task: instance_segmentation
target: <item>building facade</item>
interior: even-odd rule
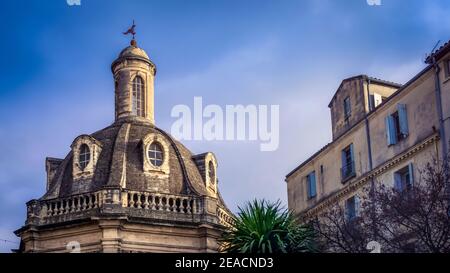
[[[115,89],[115,120],[111,125],[92,134],[78,136],[70,145],[71,150],[65,158],[46,158],[47,181],[46,192],[41,198],[27,202],[27,218],[24,226],[15,232],[21,239],[20,252],[69,252],[75,250],[84,252],[218,252],[218,239],[225,228],[233,222],[233,215],[226,206],[218,190],[217,159],[211,152],[194,155],[184,146],[154,124],[154,83],[156,67],[143,49],[139,48],[134,38],[129,46],[125,48],[111,66]]]
[[[406,187],[420,177],[419,170],[434,158],[440,158],[447,153],[450,131],[450,44],[447,43],[432,54],[426,60],[427,66],[406,84],[400,85],[362,75],[343,80],[329,104],[332,123],[332,141],[297,167],[286,176],[288,196],[288,206],[299,216],[308,218],[318,215],[336,203],[340,204],[345,208],[347,215],[354,215],[359,209],[361,196],[364,188],[379,183],[401,188]]]

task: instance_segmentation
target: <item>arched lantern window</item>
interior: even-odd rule
[[[144,115],[144,83],[143,79],[139,76],[137,76],[133,79],[132,84],[132,95],[133,97],[132,102],[132,106],[133,114],[143,117]]]

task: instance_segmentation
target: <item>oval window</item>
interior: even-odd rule
[[[90,161],[90,150],[87,144],[82,144],[80,148],[79,157],[79,164],[81,169],[84,170],[89,163]]]

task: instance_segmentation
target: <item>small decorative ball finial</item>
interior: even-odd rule
[[[133,38],[130,42],[130,45],[136,47],[137,47],[137,41],[134,39]]]

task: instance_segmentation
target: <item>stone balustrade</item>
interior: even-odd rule
[[[146,215],[144,211],[153,212],[160,212],[178,215],[179,219],[190,219],[190,215],[195,215],[196,222],[203,214],[208,213],[206,208],[208,200],[204,197],[200,197],[184,195],[166,194],[150,192],[112,189],[106,189],[100,191],[47,200],[32,200],[27,205],[27,211],[28,219],[36,219],[37,216],[44,221],[51,223],[55,221],[65,221],[68,219],[77,219],[81,216],[80,212],[88,212],[95,209],[106,209],[111,212],[115,212],[120,213],[120,209],[124,209],[131,210],[142,215]],[[227,227],[232,227],[234,223],[234,219],[231,212],[219,206],[217,207],[209,207],[215,209],[218,223]],[[163,217],[150,214],[143,217]]]
[[[100,207],[102,203],[102,192],[95,192],[93,193],[89,193],[78,195],[71,196],[66,198],[61,198],[45,201],[44,205],[44,209],[46,209],[46,216],[53,216],[66,214],[76,212],[84,211]]]
[[[147,192],[127,191],[126,207],[133,208],[138,208],[147,210],[151,210],[171,212],[186,214],[197,214],[201,213],[201,199],[190,196],[168,194],[164,194]]]
[[[234,225],[235,220],[231,215],[230,213],[229,213],[224,209],[220,207],[218,207],[217,210],[217,216],[221,225],[228,227],[233,227]]]

